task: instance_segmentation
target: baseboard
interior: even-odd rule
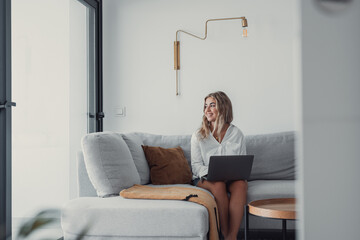
[[[249,235],[249,240],[282,240],[283,238],[281,229],[250,229],[249,232],[248,237]],[[287,240],[295,240],[296,238],[296,230],[292,229],[288,229],[290,230],[287,230]],[[243,240],[244,238],[244,230],[240,230],[239,234],[238,235],[238,240]]]

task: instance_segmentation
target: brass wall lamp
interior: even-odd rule
[[[232,20],[242,20],[242,25],[243,31],[242,35],[243,37],[247,37],[248,35],[247,31],[248,23],[246,17],[235,17],[231,18],[226,18],[212,19],[208,19],[205,24],[205,33],[204,37],[200,37],[194,34],[181,30],[177,30],[176,32],[176,40],[174,43],[174,70],[176,70],[176,95],[179,96],[178,71],[180,68],[180,43],[177,39],[178,39],[178,33],[182,32],[191,36],[197,38],[201,40],[205,40],[207,37],[207,28],[208,22],[213,21]]]

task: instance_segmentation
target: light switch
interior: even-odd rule
[[[125,117],[126,115],[126,108],[124,107],[116,107],[115,110],[115,117]]]

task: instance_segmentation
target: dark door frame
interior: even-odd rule
[[[97,89],[96,94],[97,116],[97,124],[96,131],[98,132],[102,132],[103,130],[103,119],[105,115],[103,111],[103,29],[102,0],[95,0],[96,4],[96,26],[95,30],[96,42],[96,57],[95,57],[97,69],[97,76],[96,83]],[[88,1],[90,0],[85,0]]]
[[[82,2],[94,8],[95,10],[95,49],[96,47],[95,53],[96,79],[95,87],[96,85],[96,92],[95,96],[96,102],[96,132],[103,132],[103,119],[105,116],[103,110],[103,30],[102,26],[103,22],[102,9],[102,0],[79,0],[77,1]]]
[[[11,91],[11,0],[2,0],[0,3],[0,240],[5,239],[11,236],[11,221],[12,217],[11,210],[12,207],[11,202],[11,130],[11,103]]]

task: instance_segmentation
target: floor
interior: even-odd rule
[[[283,238],[281,230],[261,230],[251,231],[250,229],[249,240],[282,240]],[[295,230],[288,230],[287,232],[286,239],[289,240],[295,240],[296,238],[296,234]],[[244,233],[242,230],[239,235],[238,240],[243,240],[244,238]]]
[[[40,228],[32,233],[26,240],[42,240],[40,239],[62,240],[62,231],[60,221],[57,221],[53,223],[46,226],[47,227]],[[276,231],[260,230],[256,230],[258,231],[253,231],[249,233],[250,239],[248,240],[282,240],[282,234],[280,230]],[[17,239],[16,237],[22,223],[13,219],[13,230],[12,228],[13,234],[13,239]],[[287,235],[287,240],[296,240],[296,235],[294,230],[288,230]],[[244,234],[242,230],[239,235],[238,240],[244,240]]]
[[[26,240],[52,239],[50,240],[63,240],[61,228],[42,228],[44,229],[40,229],[37,233],[35,232]],[[249,240],[281,240],[283,239],[281,234],[276,234],[272,233],[266,234],[259,234],[261,235],[254,233],[252,237],[251,235]],[[287,236],[287,240],[296,240],[294,232],[290,232]],[[241,237],[238,237],[238,240],[242,240],[245,238]]]

